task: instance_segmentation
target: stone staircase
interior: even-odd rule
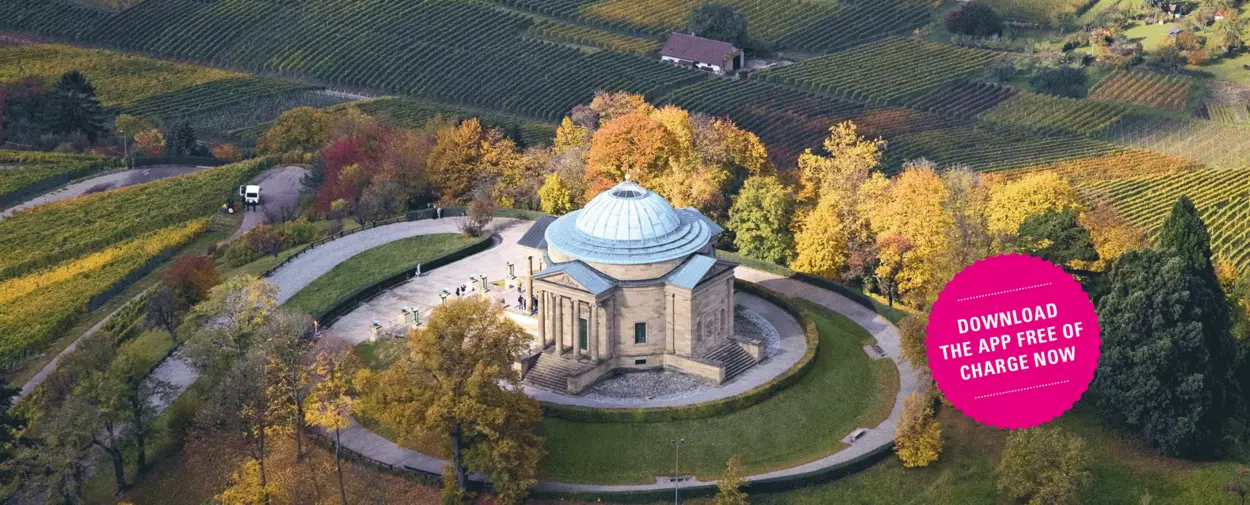
[[[704,356],[704,360],[721,366],[725,372],[724,380],[728,381],[745,371],[756,364],[755,360],[751,355],[735,342],[729,341],[714,349]]]
[[[534,365],[524,377],[522,384],[561,393],[568,393],[568,387],[567,378],[571,376],[577,376],[590,370],[595,366],[593,362],[587,360],[583,361],[574,358],[571,352],[565,356],[558,355],[551,349],[540,354]]]

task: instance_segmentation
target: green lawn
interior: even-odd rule
[[[416,265],[476,243],[482,239],[455,234],[435,234],[416,236],[394,241],[363,252],[341,263],[297,293],[285,305],[313,314],[319,314],[330,308],[335,301],[355,290],[379,281]]]
[[[1001,453],[1006,432],[979,424],[952,408],[945,408],[938,417],[942,424],[944,447],[938,462],[926,468],[906,470],[895,456],[859,473],[828,483],[783,493],[752,496],[752,504],[780,504],[809,505],[832,503],[872,505],[994,505],[1008,502],[997,497],[994,471]],[[1087,402],[1082,402],[1055,421],[1055,425],[1083,437],[1093,457],[1093,483],[1085,502],[1090,505],[1139,505],[1148,493],[1151,505],[1229,505],[1238,503],[1233,496],[1221,492],[1220,488],[1239,464],[1232,462],[1195,463],[1159,456],[1134,437],[1123,435],[1102,424],[1100,414]]]
[[[892,362],[869,360],[859,345],[872,338],[861,328],[844,317],[804,303],[804,312],[815,320],[820,334],[820,347],[811,370],[798,383],[759,404],[731,414],[704,419],[659,423],[581,423],[551,418],[544,420],[542,429],[549,453],[542,463],[543,479],[566,482],[616,484],[652,483],[658,475],[671,474],[673,453],[669,440],[682,437],[687,441],[682,452],[682,473],[695,473],[702,479],[713,478],[721,472],[729,456],[742,455],[748,473],[756,473],[788,467],[818,459],[845,447],[840,440],[854,428],[875,426],[887,416],[898,390],[898,376]]]

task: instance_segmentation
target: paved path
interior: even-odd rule
[[[919,389],[914,371],[908,362],[901,357],[898,330],[882,316],[836,293],[808,284],[761,271],[739,266],[734,273],[738,278],[772,289],[788,296],[806,299],[845,316],[868,331],[876,340],[886,357],[894,362],[899,373],[900,388],[889,416],[875,427],[869,428],[863,436],[848,447],[819,460],[785,469],[746,477],[750,481],[805,474],[846,462],[893,442],[895,426],[901,415],[903,398]],[[342,442],[345,447],[381,462],[438,474],[448,462],[402,447],[354,423],[352,427],[342,433]],[[597,493],[671,490],[673,484],[666,482],[636,485],[593,485],[540,481],[535,489],[547,491]],[[695,480],[682,483],[683,488],[715,486],[715,482],[703,482]]]
[[[200,166],[166,166],[162,165],[115,172],[72,183],[0,212],[0,220],[12,215],[14,212],[83,195],[89,192],[94,193],[158,180],[169,177],[191,173],[214,167]]]
[[[233,240],[241,235],[246,231],[264,222],[266,218],[266,210],[297,206],[302,188],[302,178],[308,173],[307,169],[296,166],[284,166],[266,171],[252,183],[261,186],[262,203],[259,211],[245,211],[243,223],[228,240]]]
[[[336,265],[362,252],[384,244],[412,236],[445,233],[459,233],[458,224],[464,218],[445,218],[397,223],[361,231],[330,242],[309,251],[289,262],[271,276],[268,280],[279,289],[278,302],[283,303],[309,284],[324,275]],[[519,233],[523,234],[530,222],[499,218],[494,220],[490,226],[495,233],[504,234],[514,227],[521,226]],[[500,265],[506,272],[506,266]]]

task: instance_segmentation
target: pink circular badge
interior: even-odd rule
[[[986,258],[966,268],[947,284],[931,310],[925,348],[932,374],[940,390],[955,407],[978,422],[1005,429],[1027,428],[1048,422],[1070,408],[1086,390],[1093,377],[1100,352],[1100,333],[1094,306],[1080,285],[1059,267],[1041,259],[1025,255],[1013,254]]]

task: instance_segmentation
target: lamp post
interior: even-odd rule
[[[680,447],[685,443],[684,439],[670,440],[670,444],[674,446],[675,450],[675,468],[673,477],[674,489],[674,505],[678,505],[679,494],[678,496],[680,480],[678,476],[679,474],[679,465]]]

